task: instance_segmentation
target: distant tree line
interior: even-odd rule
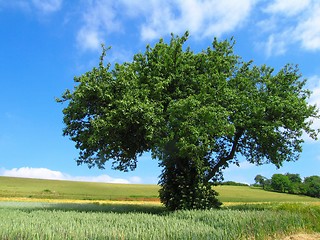
[[[255,182],[255,186],[263,187],[264,190],[273,191],[284,193],[304,195],[313,197],[320,198],[320,176],[314,176],[306,177],[303,181],[299,174],[285,173],[287,174],[275,174],[269,179],[261,175],[258,175],[254,178]]]
[[[248,184],[236,182],[234,181],[225,181],[218,184],[220,185],[224,185],[237,186],[250,186]]]

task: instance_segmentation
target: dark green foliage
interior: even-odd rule
[[[266,177],[263,176],[259,174],[260,175],[256,175],[255,179],[254,177],[255,184],[260,186],[264,187],[264,182],[265,184]]]
[[[288,193],[293,194],[298,194],[300,193],[300,189],[302,182],[302,180],[299,174],[294,174],[286,173],[285,176],[287,176],[290,182],[288,189]]]
[[[224,185],[235,186],[250,186],[248,184],[242,183],[231,181],[223,181],[225,182],[221,182],[220,185]]]
[[[257,164],[272,163],[280,167],[284,161],[296,161],[301,151],[302,135],[303,131],[315,139],[318,131],[311,129],[308,118],[317,116],[316,107],[308,105],[307,100],[310,95],[309,91],[304,89],[305,80],[301,80],[298,68],[288,65],[275,74],[273,69],[266,66],[256,67],[250,62],[244,62],[233,53],[234,40],[219,42],[216,38],[210,47],[198,54],[183,46],[189,37],[187,32],[182,38],[173,36],[168,44],[161,40],[153,47],[147,46],[146,51],[135,55],[132,62],[117,64],[111,69],[109,63],[105,68],[103,61],[107,51],[104,49],[99,66],[79,77],[74,78],[77,85],[72,92],[67,89],[60,102],[68,101],[68,106],[63,110],[65,126],[64,135],[69,136],[75,143],[80,152],[77,163],[104,168],[105,162],[111,160],[115,169],[126,171],[136,169],[137,157],[144,152],[151,152],[153,158],[158,159],[164,169],[161,175],[160,184],[163,188],[160,192],[161,201],[171,209],[200,208],[211,208],[219,205],[210,182],[222,179],[222,171],[233,163],[238,164],[237,155],[243,155],[249,162]]]
[[[272,190],[271,183],[271,179],[266,179],[264,182],[263,189],[266,190],[271,191]]]
[[[294,174],[286,173],[285,176],[287,176],[289,179],[291,183],[301,183],[302,181],[302,180],[299,174]]]
[[[161,200],[169,210],[192,209],[206,209],[215,207],[216,208],[220,206],[221,204],[216,197],[219,193],[212,189],[212,184],[205,179],[201,168],[196,165],[189,159],[176,158],[173,160],[169,157],[163,161],[161,165],[164,167],[162,173],[161,178],[159,183],[161,187],[159,192]]]
[[[272,187],[274,191],[283,192],[283,193],[288,191],[291,183],[288,177],[288,176],[280,174],[274,174],[271,179],[271,187]]]
[[[286,173],[285,175],[281,174],[274,174],[271,179],[269,179],[265,178],[263,187],[265,190],[282,192],[286,192],[292,194],[299,194],[306,195],[312,197],[320,198],[320,177],[318,176],[314,176],[306,177],[303,182],[299,174],[294,174]],[[261,175],[256,175],[259,176]]]
[[[304,183],[305,187],[304,190],[305,195],[309,196],[314,197],[320,198],[320,176],[312,176],[305,178]]]

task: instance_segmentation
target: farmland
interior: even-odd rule
[[[35,179],[14,178],[8,177],[0,177],[0,197],[19,197],[32,199],[36,198],[45,199],[63,199],[86,200],[118,200],[139,199],[144,198],[153,199],[158,197],[158,186],[154,185],[142,185],[114,184],[83,182],[49,180]]]
[[[0,177],[0,198],[22,198],[32,200],[32,199],[83,200],[92,200],[96,201],[101,200],[131,200],[158,201],[158,192],[159,188],[157,185],[129,184],[113,184],[103,183],[81,182],[64,181],[18,178],[4,177]],[[243,186],[216,186],[215,188],[220,194],[219,199],[223,202],[317,202],[319,199],[302,196],[263,191],[262,189]]]
[[[294,233],[307,232],[320,232],[320,199],[268,192],[258,189],[247,187],[219,186],[215,188],[220,194],[220,199],[225,203],[222,209],[216,210],[167,212],[157,200],[158,187],[154,185],[131,185],[75,182],[12,178],[0,177],[0,196],[2,200],[0,204],[0,239],[269,239],[280,239],[284,236]]]

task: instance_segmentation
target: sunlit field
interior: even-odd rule
[[[286,236],[296,233],[309,233],[320,232],[320,199],[278,193],[266,192],[260,189],[247,187],[221,186],[216,187],[224,204],[221,209],[168,212],[160,203],[157,197],[159,187],[155,185],[130,185],[57,181],[11,178],[0,177],[0,239],[222,239],[282,239]]]
[[[61,199],[90,200],[141,200],[146,199],[150,200],[158,198],[158,185],[126,184],[113,184],[101,183],[85,182],[65,181],[49,180],[16,178],[4,177],[0,177],[0,197],[20,197],[24,198]]]
[[[54,200],[66,202],[93,202],[115,201],[152,201],[159,202],[158,196],[159,186],[155,185],[131,184],[115,184],[101,183],[83,182],[63,181],[51,180],[31,179],[4,177],[0,177],[0,200],[10,199],[15,198],[16,200],[20,198],[24,200],[41,199],[45,199],[45,201]],[[215,189],[219,194],[220,201],[224,202],[317,202],[319,199],[309,197],[271,192],[265,191],[261,189],[243,186],[216,186]]]
[[[25,202],[1,202],[0,207],[0,239],[7,239],[222,239],[273,239],[297,232],[308,232],[319,231],[320,211],[320,206],[301,204],[273,204],[245,205],[226,207],[219,210],[166,212],[163,207],[154,205],[98,204],[68,204]]]

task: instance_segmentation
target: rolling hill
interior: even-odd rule
[[[0,177],[0,200],[6,198],[42,199],[98,200],[124,200],[153,201],[158,201],[158,194],[159,186],[155,185],[139,184],[115,184],[105,183],[83,182],[70,181],[50,180],[24,178]],[[219,199],[223,202],[320,202],[320,199],[302,196],[265,191],[261,189],[245,186],[216,186],[215,189],[219,194]]]

